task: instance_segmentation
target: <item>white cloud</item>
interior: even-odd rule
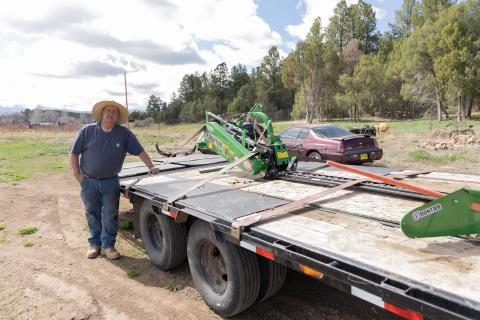
[[[309,30],[312,25],[315,18],[319,17],[321,18],[322,28],[328,25],[330,17],[333,16],[333,11],[339,0],[302,0],[305,8],[305,15],[304,15],[301,23],[297,25],[291,25],[287,26],[286,30],[293,36],[301,39],[305,38]],[[359,1],[357,0],[347,0],[347,4],[350,5]]]
[[[377,21],[378,20],[382,20],[387,17],[388,13],[388,11],[377,7],[373,6],[373,9],[375,13]]]
[[[124,102],[122,69],[128,71],[129,95],[129,104],[136,107],[143,106],[150,94],[155,94],[168,101],[185,73],[212,70],[218,63],[225,62],[230,66],[237,63],[257,65],[270,47],[281,43],[281,36],[269,27],[256,13],[256,5],[253,0],[204,0],[200,1],[174,0],[79,1],[44,0],[40,1],[15,0],[2,7],[0,14],[0,68],[2,72],[0,79],[0,105],[6,106],[19,104],[61,107],[66,106],[86,111],[99,99],[115,99]],[[211,43],[210,48],[206,48],[198,43]]]

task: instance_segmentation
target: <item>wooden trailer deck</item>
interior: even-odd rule
[[[251,229],[308,249],[312,251],[327,254],[339,261],[355,264],[383,276],[427,290],[437,292],[451,300],[480,311],[480,243],[473,238],[445,237],[418,239],[411,239],[404,235],[397,225],[404,214],[426,202],[424,201],[354,190],[342,190],[323,198],[306,208],[254,225]],[[247,176],[237,170],[233,170],[209,183],[216,185],[219,192],[217,198],[222,198],[222,188],[234,189],[261,196],[252,198],[258,208],[264,209],[303,198],[327,188],[285,181],[267,181],[260,177]],[[449,192],[465,187],[480,189],[480,176],[437,173],[430,173],[404,180],[440,191]],[[152,192],[152,185],[160,188],[168,186],[169,182],[181,180],[190,184],[206,177],[196,168],[188,170],[166,172],[159,175],[145,178],[136,185],[135,189],[147,193]],[[353,174],[321,168],[315,172],[319,173],[359,178]],[[235,199],[229,199],[232,208],[242,207],[242,197]],[[122,186],[128,185],[132,180],[127,178],[121,181]],[[208,211],[214,216],[221,213]]]

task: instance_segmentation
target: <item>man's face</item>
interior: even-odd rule
[[[102,111],[102,123],[115,124],[118,122],[119,116],[119,112],[117,108],[112,106],[106,106]]]

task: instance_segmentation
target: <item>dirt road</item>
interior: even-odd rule
[[[17,185],[0,185],[0,224],[6,228],[0,231],[0,319],[218,319],[219,317],[206,306],[194,287],[187,263],[170,272],[163,272],[152,266],[140,246],[132,241],[130,232],[122,232],[118,238],[117,246],[124,258],[113,262],[103,258],[91,260],[85,258],[88,233],[79,194],[79,188],[69,175],[46,178],[42,180],[25,182]],[[265,302],[256,305],[235,319],[397,319],[397,317],[321,284],[295,272],[289,272],[285,286],[276,296]],[[39,228],[36,233],[22,236],[17,231],[30,226]],[[133,270],[138,271],[138,277],[128,278],[126,273]],[[125,212],[130,208],[128,202],[122,200],[121,208]]]

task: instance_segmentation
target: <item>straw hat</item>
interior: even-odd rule
[[[122,105],[114,101],[100,101],[93,106],[92,111],[92,115],[93,119],[97,121],[101,121],[101,115],[104,108],[108,106],[112,106],[117,108],[119,112],[119,117],[117,123],[117,124],[121,124],[127,122],[128,120],[128,110]]]

